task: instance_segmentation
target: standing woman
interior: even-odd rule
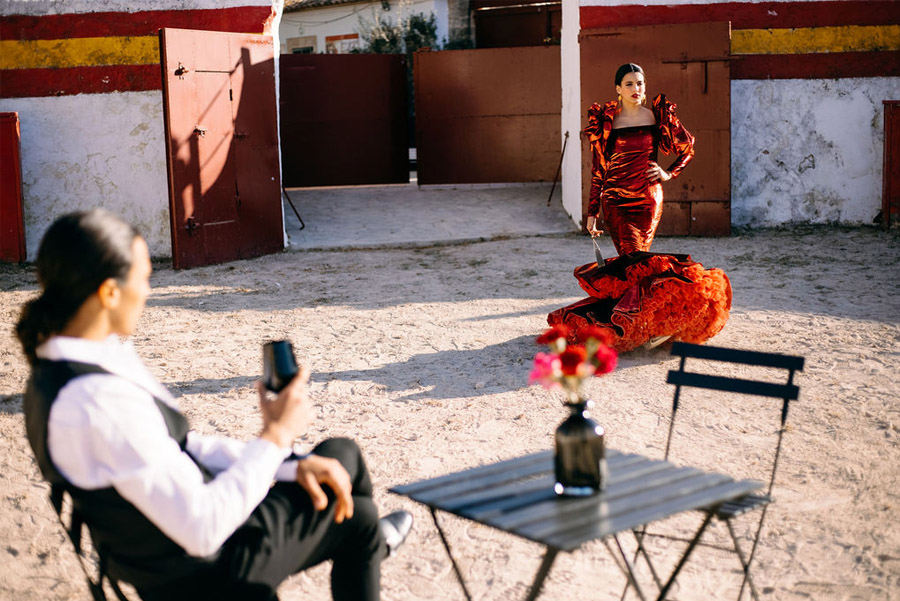
[[[588,111],[589,124],[585,131],[589,136],[593,159],[587,223],[587,228],[593,237],[601,233],[597,226],[601,214],[619,255],[637,251],[649,251],[662,213],[663,205],[662,183],[675,178],[694,157],[694,137],[682,126],[675,113],[675,106],[661,94],[653,100],[652,110],[644,106],[646,98],[646,84],[643,69],[635,64],[629,63],[619,67],[615,75],[615,83],[618,100],[605,103],[603,107],[595,103]],[[657,164],[658,149],[667,154],[676,153],[676,158],[666,171]]]
[[[51,225],[40,245],[36,264],[41,294],[24,306],[16,331],[32,370],[24,401],[26,432],[42,474],[55,488],[67,489],[111,577],[134,585],[142,599],[168,601],[206,599],[275,600],[278,584],[290,575],[327,560],[332,560],[332,592],[335,600],[378,600],[381,558],[401,543],[411,524],[411,515],[400,511],[379,520],[373,500],[371,482],[358,447],[348,439],[327,439],[306,456],[293,456],[292,442],[310,424],[312,411],[306,390],[308,372],[305,368],[275,397],[258,385],[262,428],[258,438],[247,442],[191,432],[174,399],[148,371],[131,346],[118,337],[131,335],[148,299],[151,264],[146,243],[133,227],[102,209],[65,215]]]
[[[656,345],[671,338],[696,343],[703,342],[720,331],[727,319],[731,298],[730,282],[721,270],[706,270],[687,255],[668,255],[649,252],[663,211],[663,183],[676,178],[694,157],[694,138],[676,117],[676,106],[660,94],[655,97],[650,108],[646,107],[646,82],[643,69],[635,63],[625,63],[615,72],[615,88],[619,99],[601,105],[594,103],[588,111],[588,125],[583,132],[588,136],[592,152],[592,174],[586,228],[593,238],[601,234],[601,217],[619,255],[601,265],[593,263],[576,268],[575,275],[581,286],[592,297],[553,312],[547,317],[550,325],[568,325],[570,340],[578,340],[578,331],[587,325],[602,325],[612,330],[616,337],[613,346],[622,352],[647,344]],[[657,163],[659,151],[676,156],[666,170]]]

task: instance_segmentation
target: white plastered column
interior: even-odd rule
[[[562,200],[563,207],[575,224],[580,226],[582,218],[581,163],[581,147],[579,133],[581,125],[580,110],[580,47],[578,39],[580,31],[579,1],[563,1],[562,6],[561,54],[561,86],[562,100],[561,123],[561,148],[567,132],[569,136],[561,168]]]

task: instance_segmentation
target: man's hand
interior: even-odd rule
[[[329,486],[334,492],[336,497],[335,506],[335,522],[340,523],[353,516],[354,507],[351,493],[352,487],[349,474],[338,460],[332,458],[310,455],[305,458],[299,460],[297,470],[297,481],[308,493],[316,509],[321,511],[327,507],[328,499],[322,488],[322,484]]]
[[[263,420],[263,429],[260,437],[269,441],[283,448],[290,448],[294,439],[303,433],[312,421],[312,408],[307,392],[307,384],[309,377],[309,370],[301,365],[299,372],[285,388],[279,392],[275,398],[270,400],[270,394],[266,390],[261,382],[257,382],[257,387],[259,394],[260,409]]]

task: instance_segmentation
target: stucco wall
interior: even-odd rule
[[[56,98],[3,99],[0,103],[0,111],[19,111],[21,126],[21,150],[23,195],[25,199],[24,217],[28,258],[33,260],[42,234],[56,217],[67,212],[101,206],[121,215],[136,225],[146,238],[154,256],[171,257],[164,129],[160,90],[111,94],[81,94]]]
[[[900,98],[900,78],[854,78],[827,80],[746,80],[732,82],[732,224],[742,226],[768,226],[791,222],[829,223],[871,223],[881,208],[883,153],[883,100]]]
[[[25,232],[28,260],[33,260],[42,235],[51,222],[64,213],[102,205],[139,226],[154,257],[171,257],[171,242],[163,112],[157,52],[134,53],[129,44],[138,39],[155,48],[157,27],[167,26],[261,33],[270,26],[276,28],[282,0],[0,0],[0,12],[12,22],[24,23],[23,28],[5,36],[4,43],[13,45],[3,64],[0,111],[19,112]],[[31,41],[56,43],[55,52],[35,69],[31,65],[41,53]],[[88,53],[80,38],[101,40],[98,52]],[[105,18],[104,13],[128,13],[128,17]],[[37,21],[22,20],[15,15],[38,17]],[[33,93],[14,92],[23,85]]]
[[[561,147],[565,144],[560,176],[563,208],[577,225],[581,225],[582,213],[581,179],[582,175],[580,131],[582,118],[580,76],[580,48],[578,38],[580,30],[578,5],[574,2],[562,2],[561,55],[561,94],[562,98],[561,123]],[[567,132],[569,137],[567,143],[565,137]]]

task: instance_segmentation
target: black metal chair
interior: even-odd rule
[[[734,552],[740,560],[744,575],[738,596],[740,600],[748,583],[752,597],[758,601],[759,597],[750,570],[759,541],[769,504],[774,500],[772,494],[777,472],[790,402],[798,399],[799,387],[794,384],[794,373],[803,369],[804,357],[674,342],[670,354],[681,357],[678,369],[668,372],[667,383],[675,385],[672,407],[665,449],[665,460],[669,459],[683,387],[688,387],[782,399],[780,421],[768,485],[765,495],[752,494],[708,509],[708,516],[725,523],[733,544],[733,548],[704,543],[699,544]],[[686,365],[688,358],[693,359],[787,370],[785,383],[713,375],[687,370]],[[761,510],[750,552],[746,554],[740,543],[733,524],[734,519],[755,510]],[[641,540],[647,536],[660,536],[671,539],[684,540],[675,537],[642,531],[635,533],[638,543],[635,559],[642,553],[647,556]],[[623,600],[628,589],[627,584],[622,596]],[[690,363],[695,370],[696,360]]]
[[[94,601],[107,601],[104,586],[104,579],[108,582],[119,601],[130,601],[121,588],[117,580],[109,576],[106,570],[106,555],[92,544],[87,550],[82,545],[82,537],[85,524],[78,510],[71,501],[71,497],[62,484],[51,484],[50,501],[64,530],[73,546],[91,594]],[[64,517],[66,507],[69,508],[67,525]],[[69,497],[69,503],[65,502],[65,497]],[[94,567],[89,567],[89,563],[94,563]],[[91,575],[92,570],[97,576]],[[93,547],[93,553],[89,550]]]

